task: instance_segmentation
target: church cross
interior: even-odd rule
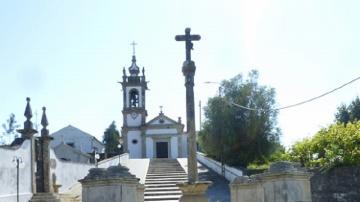
[[[191,35],[190,33],[191,29],[190,28],[186,28],[185,31],[185,35],[176,35],[175,38],[176,41],[185,41],[186,53],[186,61],[191,61],[191,50],[193,50],[193,45],[192,41],[198,41],[202,38],[201,37],[200,35]]]
[[[133,41],[130,45],[134,46],[133,47],[133,55],[135,55],[135,46],[138,44],[134,42],[136,41]]]
[[[163,113],[163,106],[159,106],[160,108],[160,113]]]

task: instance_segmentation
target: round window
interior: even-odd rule
[[[137,139],[133,139],[132,142],[133,144],[137,144],[138,142],[138,140]]]

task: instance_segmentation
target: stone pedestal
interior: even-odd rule
[[[207,181],[203,181],[199,182],[191,183],[186,182],[186,183],[177,184],[180,189],[182,192],[182,196],[179,201],[180,202],[208,202],[208,198],[207,198],[205,193],[207,189],[212,183],[213,182]]]
[[[231,195],[231,202],[292,202],[296,201],[307,202],[311,202],[310,174],[296,167],[292,164],[288,162],[278,162],[271,165],[268,171],[264,173],[247,177],[249,176],[242,176],[235,178],[233,182],[230,183]]]
[[[116,202],[144,202],[144,185],[140,184],[138,178],[128,172],[128,168],[119,165],[117,166],[112,166],[107,169],[101,168],[94,168],[90,169],[89,174],[83,179],[78,181],[82,183],[82,202],[90,202],[109,201]]]

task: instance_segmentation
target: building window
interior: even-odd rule
[[[132,89],[129,94],[130,107],[139,107],[139,94],[138,90],[134,89]]]
[[[138,142],[138,140],[137,139],[133,139],[132,142],[133,144],[137,144]]]

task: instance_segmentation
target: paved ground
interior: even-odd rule
[[[207,191],[207,195],[208,197],[210,202],[230,202],[230,196],[229,181],[228,181],[223,177],[201,164],[198,164],[199,180],[203,180],[212,181],[213,185],[209,187]]]
[[[208,188],[207,195],[209,197],[209,202],[230,202],[230,195],[229,182],[224,178],[206,167],[198,162],[198,167],[199,179],[201,180],[212,181],[213,185]],[[187,172],[187,159],[185,158],[178,158],[178,160],[182,167],[184,168],[185,172]]]

